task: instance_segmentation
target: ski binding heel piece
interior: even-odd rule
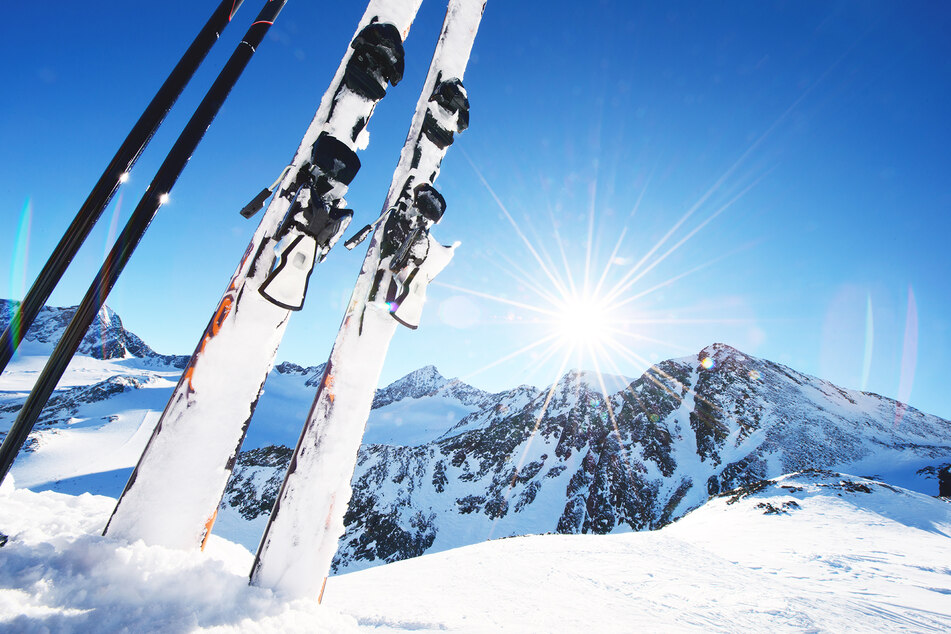
[[[273,304],[292,311],[302,310],[310,275],[313,269],[318,247],[316,239],[312,235],[304,234],[296,237],[282,252],[279,265],[270,273],[259,290],[260,294]]]
[[[439,244],[431,235],[427,235],[429,243],[428,254],[425,260],[418,266],[414,267],[408,266],[401,270],[394,278],[393,283],[398,283],[402,290],[390,304],[390,315],[401,324],[413,330],[418,328],[423,307],[426,300],[426,290],[430,282],[448,265],[460,243],[456,242],[449,246]]]
[[[461,81],[455,77],[441,82],[436,85],[430,98],[430,106],[425,113],[423,125],[423,131],[426,137],[440,149],[444,150],[453,143],[455,133],[460,133],[469,127],[469,104],[466,91]]]
[[[332,180],[347,186],[353,181],[361,166],[360,160],[354,151],[343,142],[326,132],[322,132],[314,146],[312,154],[312,164],[323,175]]]

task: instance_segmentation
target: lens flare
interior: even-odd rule
[[[16,236],[16,240],[13,255],[13,261],[10,268],[11,272],[10,289],[12,298],[23,297],[26,292],[26,275],[32,219],[32,200],[28,198],[25,203],[21,214]],[[20,340],[20,320],[15,318],[17,314],[14,305],[10,304],[10,326],[12,338],[11,342]]]
[[[470,156],[460,147],[461,152],[511,228],[512,236],[520,241],[527,257],[520,259],[502,249],[492,251],[487,264],[496,266],[516,285],[495,293],[434,281],[434,285],[496,302],[509,308],[508,315],[496,314],[495,323],[527,326],[531,329],[519,348],[464,376],[465,380],[520,357],[527,361],[524,371],[529,374],[542,370],[555,369],[550,387],[519,458],[514,477],[504,495],[506,504],[514,489],[519,469],[529,456],[530,447],[569,362],[576,368],[593,368],[593,373],[585,370],[587,387],[606,396],[618,393],[607,388],[602,366],[621,377],[627,374],[618,363],[648,369],[643,377],[676,400],[684,400],[689,392],[698,398],[691,385],[686,385],[632,349],[628,342],[648,343],[691,353],[682,344],[649,336],[651,325],[702,323],[744,323],[748,321],[725,318],[680,318],[671,311],[655,314],[639,300],[717,262],[723,255],[709,261],[692,262],[686,269],[659,281],[646,277],[676,253],[683,254],[685,245],[747,194],[763,178],[752,173],[734,177],[736,171],[780,122],[776,122],[741,155],[641,258],[621,250],[628,227],[621,228],[611,249],[602,252],[599,246],[598,175],[591,180],[588,210],[572,216],[586,221],[583,234],[580,225],[571,240],[565,238],[549,204],[550,235],[538,236],[527,215],[525,222],[518,222]],[[578,424],[604,424],[623,446],[612,399],[605,397],[603,409],[590,406],[590,415]],[[627,379],[622,389],[631,389],[630,403],[641,402]],[[714,368],[714,360],[706,357],[701,363],[706,370]],[[629,457],[621,456],[629,473],[635,470]],[[635,212],[646,189],[646,184],[637,198]],[[500,518],[494,519],[490,533],[491,537]],[[731,193],[725,187],[734,179]]]
[[[908,292],[908,300],[902,354],[898,392],[898,402],[894,423],[896,427],[901,421],[906,410],[906,404],[910,397],[914,381],[917,358],[918,332],[918,318],[916,301],[913,290],[909,285]]]
[[[871,369],[874,338],[874,328],[872,302],[871,296],[869,293],[867,299],[866,314],[865,337],[862,374],[860,388],[864,392],[867,388]]]
[[[715,363],[713,359],[709,357],[705,357],[700,363],[703,368],[709,370],[715,368]]]

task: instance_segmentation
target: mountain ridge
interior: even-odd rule
[[[951,462],[951,423],[878,395],[846,389],[719,343],[704,347],[697,355],[658,363],[624,389],[606,397],[570,371],[546,391],[524,386],[492,395],[433,442],[411,446],[363,444],[353,479],[353,495],[334,569],[343,572],[474,543],[493,537],[534,533],[607,533],[661,528],[717,495],[759,480],[809,468],[838,468],[865,473],[887,472],[908,479]],[[231,486],[241,489],[241,459]]]
[[[155,352],[139,336],[124,328],[120,315],[104,304],[79,345],[77,354],[89,356],[96,359],[105,360],[136,358],[151,361],[181,369],[188,363],[189,355],[165,355]],[[42,344],[49,349],[47,354],[51,353],[75,314],[79,306],[63,307],[54,307],[44,306],[23,338],[23,342]],[[20,302],[0,298],[0,329],[7,328]]]

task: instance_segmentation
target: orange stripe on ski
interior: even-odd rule
[[[201,544],[201,551],[203,551],[210,536],[212,528],[215,522],[218,510],[217,507],[205,524],[205,529]]]

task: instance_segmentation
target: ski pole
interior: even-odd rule
[[[203,60],[244,0],[223,0],[186,51],[137,121],[90,193],[23,300],[15,311],[7,327],[0,338],[0,374],[5,369],[34,320],[119,187],[127,179],[128,173]]]
[[[41,412],[92,322],[161,205],[166,202],[170,191],[230,92],[287,0],[267,0],[265,5],[212,85],[167,156],[118,238],[100,270],[87,292],[0,448],[0,483],[4,479],[22,445],[26,440]]]

